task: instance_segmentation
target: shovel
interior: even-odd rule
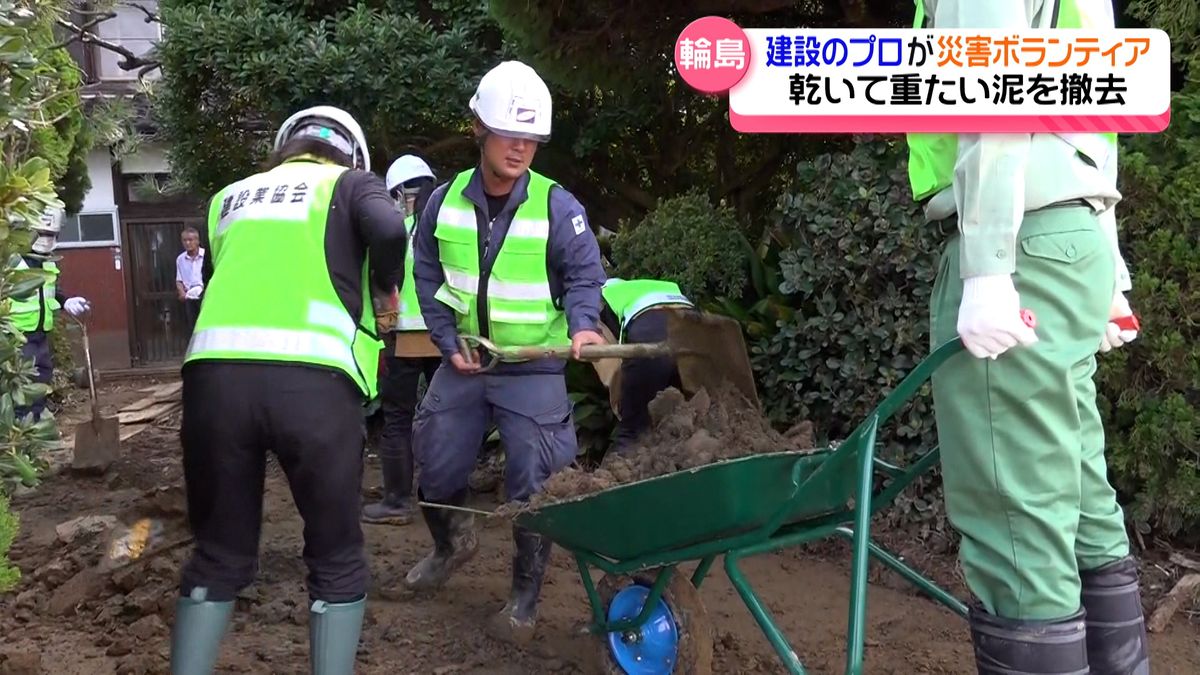
[[[728,317],[700,312],[693,309],[674,308],[658,310],[668,312],[668,338],[665,342],[653,343],[587,345],[581,349],[581,360],[592,362],[604,359],[654,358],[666,356],[674,358],[685,393],[693,394],[701,388],[713,393],[724,382],[732,383],[756,410],[760,406],[741,327],[737,321]],[[500,347],[480,336],[459,336],[459,350],[468,361],[475,362],[474,349],[481,348],[494,357],[480,372],[488,371],[499,362],[522,362],[545,358],[572,359],[570,346],[554,347],[533,346],[525,347]]]
[[[73,317],[81,328],[91,402],[92,416],[91,420],[78,423],[75,428],[74,444],[73,469],[81,471],[97,471],[103,473],[120,455],[119,422],[117,417],[101,417],[99,405],[96,393],[87,327],[83,321]]]

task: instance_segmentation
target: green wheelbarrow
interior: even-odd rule
[[[812,452],[782,452],[740,458],[628,484],[546,506],[517,515],[518,524],[549,537],[574,556],[591,608],[590,625],[600,672],[632,675],[711,674],[713,632],[697,591],[719,555],[723,556],[725,572],[789,673],[802,675],[807,671],[739,567],[741,559],[828,537],[840,537],[852,542],[851,591],[849,601],[846,674],[863,673],[868,561],[873,557],[959,616],[967,616],[967,606],[873,542],[870,537],[871,516],[889,505],[911,483],[939,462],[936,447],[905,468],[889,464],[875,457],[877,429],[914,396],[939,366],[964,349],[958,339],[937,348],[900,383],[840,445]],[[681,563],[698,562],[689,578],[676,569]],[[606,573],[599,584],[592,583],[592,567]]]

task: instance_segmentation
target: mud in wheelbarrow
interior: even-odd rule
[[[848,612],[846,674],[863,673],[868,561],[872,557],[960,616],[967,616],[964,604],[870,540],[871,515],[890,505],[901,491],[938,463],[936,447],[905,468],[875,458],[877,429],[915,395],[937,367],[963,350],[957,340],[942,346],[919,364],[843,443],[823,450],[778,452],[729,460],[620,486],[547,505],[516,515],[516,523],[546,535],[574,556],[590,605],[594,664],[600,673],[651,675],[682,673],[704,675],[712,672],[712,627],[697,590],[718,557],[723,557],[725,573],[790,674],[806,674],[801,661],[738,566],[741,559],[833,536],[852,542],[851,587]],[[696,562],[690,577],[680,573],[679,564]],[[592,567],[606,573],[598,585],[592,581]]]

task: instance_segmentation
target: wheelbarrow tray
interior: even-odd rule
[[[630,560],[729,537],[762,527],[777,515],[782,506],[789,506],[782,525],[845,510],[854,490],[854,474],[847,472],[824,476],[806,489],[803,503],[792,503],[799,484],[813,474],[831,453],[826,449],[762,454],[727,460],[680,472],[634,482],[558,502],[518,515],[517,523],[546,536],[568,550],[595,554],[613,560]]]

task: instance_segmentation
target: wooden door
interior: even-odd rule
[[[183,306],[176,293],[176,258],[183,250],[180,238],[183,228],[190,225],[201,231],[203,240],[203,219],[185,218],[165,219],[130,220],[125,222],[126,244],[130,262],[131,310],[133,329],[131,357],[134,365],[163,365],[181,362],[186,351],[188,337],[183,315]]]

